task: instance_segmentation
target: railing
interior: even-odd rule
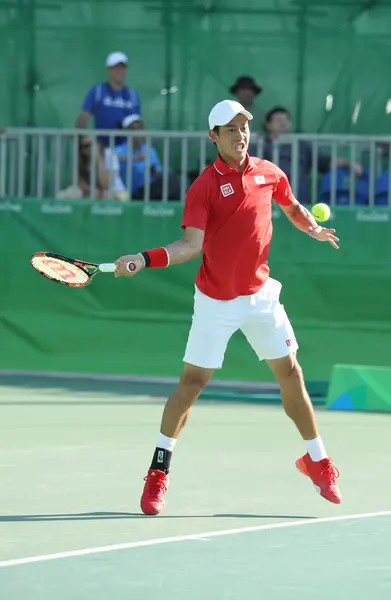
[[[178,132],[156,131],[26,129],[12,128],[0,132],[0,198],[96,198],[145,201],[158,200],[165,202],[175,200],[183,202],[189,185],[215,156],[216,150],[205,132]],[[341,204],[391,205],[391,137],[316,135],[285,135],[271,142],[252,136],[250,154],[271,160],[287,172],[295,195],[302,201],[310,203],[325,201],[332,205]],[[364,168],[361,175],[353,168],[341,169],[342,159],[347,163],[358,163]],[[104,148],[99,141],[104,135],[108,142]],[[88,145],[90,139],[91,146],[86,155],[83,144]],[[118,141],[125,142],[120,153]]]

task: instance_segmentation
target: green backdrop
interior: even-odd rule
[[[390,394],[391,378],[391,369],[382,367],[369,367],[362,365],[358,366],[352,365],[342,365],[336,364],[333,369],[326,404],[326,408],[333,410],[350,410],[384,412],[391,412],[391,398]]]
[[[115,280],[111,274],[98,275],[87,289],[73,289],[48,281],[33,270],[28,261],[33,252],[46,250],[97,262],[115,261],[120,255],[171,242],[180,236],[181,206],[166,204],[131,204],[25,200],[17,201],[0,200],[0,334],[1,338],[0,369],[49,370],[170,376],[179,375],[192,314],[193,281],[198,265],[197,261],[163,270],[144,271],[133,280]],[[300,232],[276,209],[274,215],[275,229],[270,259],[273,276],[283,283],[282,300],[295,327],[300,346],[300,356],[307,378],[328,378],[334,363],[390,366],[391,301],[391,212],[387,210],[337,208],[333,222],[341,239],[341,251],[335,251],[328,245],[316,242]],[[216,376],[231,379],[271,378],[268,369],[258,361],[239,332],[231,339],[224,367]]]
[[[202,129],[206,128],[206,116],[214,103],[227,96],[229,88],[240,75],[252,75],[265,90],[257,100],[260,113],[276,105],[284,105],[291,110],[297,130],[308,132],[340,132],[384,134],[391,132],[391,118],[386,112],[387,101],[391,98],[391,79],[389,75],[391,5],[386,1],[370,2],[347,0],[245,0],[87,0],[7,0],[0,3],[0,61],[2,76],[0,91],[0,126],[43,126],[68,127],[74,125],[87,89],[105,78],[105,58],[110,51],[125,51],[129,57],[128,83],[140,92],[147,128]],[[327,95],[333,95],[332,110],[326,111]]]

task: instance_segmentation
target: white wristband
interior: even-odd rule
[[[146,266],[146,262],[144,257],[142,253],[138,253],[138,256],[141,256],[142,259],[144,264],[144,269]]]
[[[168,263],[167,264],[167,268],[170,264],[170,256],[168,250],[164,247],[162,248],[166,251]]]

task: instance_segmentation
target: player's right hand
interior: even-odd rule
[[[121,257],[115,261],[116,269],[114,273],[116,278],[123,276],[132,277],[144,268],[145,268],[145,263],[143,257],[139,254],[134,255],[126,255]],[[130,263],[134,263],[135,267],[134,270],[129,270],[128,265]]]
[[[324,228],[320,226],[314,227],[316,228],[310,227],[308,233],[309,236],[319,241],[325,242],[329,242],[335,249],[339,249],[338,243],[340,239],[334,235],[336,229],[330,229]]]

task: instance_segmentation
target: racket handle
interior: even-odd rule
[[[113,263],[103,263],[99,265],[99,270],[102,272],[114,272],[116,268],[116,265]]]
[[[114,272],[117,266],[113,263],[103,263],[99,265],[99,270],[102,272]],[[128,262],[126,267],[128,271],[132,272],[136,270],[136,265],[133,261],[129,261],[131,262]]]

